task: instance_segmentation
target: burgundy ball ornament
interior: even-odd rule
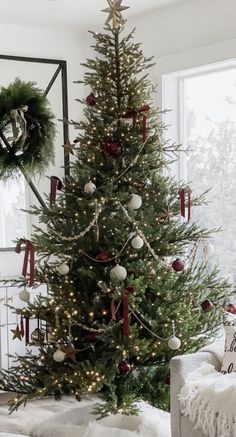
[[[123,361],[119,363],[118,366],[119,373],[122,375],[127,375],[131,370],[131,366],[127,361]]]
[[[234,304],[229,304],[227,308],[227,312],[234,314],[236,314],[236,305]]]
[[[111,260],[112,256],[112,253],[109,251],[102,251],[104,252],[100,252],[96,257],[96,260],[102,262],[106,262],[110,260]]]
[[[95,343],[97,341],[100,334],[97,332],[90,331],[86,331],[85,333],[85,337],[84,337],[87,342],[91,343]]]
[[[123,151],[123,149],[122,145],[114,140],[108,140],[103,143],[101,147],[103,151],[104,151],[106,155],[112,158],[117,159],[120,157]]]
[[[95,93],[91,93],[87,96],[86,101],[89,106],[94,106],[96,103],[96,98],[94,94]]]
[[[172,264],[172,268],[173,268],[175,272],[179,272],[183,271],[183,270],[185,266],[185,264],[181,259],[177,258]]]
[[[135,288],[133,287],[127,287],[126,290],[129,294],[133,294],[135,292]]]
[[[210,311],[214,308],[214,304],[208,299],[204,300],[201,304],[202,309],[204,312],[208,312]]]

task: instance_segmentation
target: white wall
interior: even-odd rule
[[[128,23],[129,30],[136,26],[136,40],[142,42],[143,50],[146,56],[155,55],[156,65],[150,73],[152,81],[158,84],[158,92],[155,96],[156,104],[163,109],[171,109],[163,117],[165,124],[169,126],[166,137],[177,143],[181,141],[179,129],[178,107],[179,101],[178,88],[175,80],[167,80],[167,75],[171,73],[216,63],[236,58],[236,0],[186,0],[180,3],[142,15],[133,17]],[[172,167],[172,171],[178,178],[181,174],[180,163],[175,163]]]
[[[159,83],[159,91],[157,99],[157,103],[161,105],[161,89],[162,75],[172,72],[229,59],[236,57],[236,0],[186,0],[177,4],[129,19],[128,29],[136,28],[136,40],[143,42],[143,50],[146,55],[155,55],[157,62],[151,73],[152,80]],[[78,96],[84,95],[83,87],[71,83],[82,77],[82,70],[79,63],[91,54],[90,46],[92,39],[87,33],[80,34],[43,28],[25,28],[17,26],[1,25],[0,30],[0,53],[15,55],[64,59],[68,61],[69,110],[71,118],[80,119],[80,106],[73,100]],[[0,272],[6,275],[20,273],[22,260],[20,255],[0,253]],[[62,170],[58,169],[56,174],[60,175]],[[60,146],[58,153],[62,152]]]
[[[81,110],[80,106],[74,99],[83,95],[83,87],[72,83],[75,80],[81,79],[82,75],[82,71],[80,64],[85,56],[83,52],[84,46],[81,42],[82,38],[79,33],[66,31],[60,31],[52,29],[42,28],[44,29],[0,24],[0,54],[33,57],[39,57],[55,59],[62,59],[67,61],[68,73],[69,109],[69,117],[77,120],[80,118]],[[0,252],[0,273],[5,276],[21,274],[23,255],[18,255],[13,252]],[[60,168],[63,163],[63,150],[60,142],[56,150],[56,158],[57,168],[54,169],[50,168],[47,172],[48,176],[54,174],[63,177],[63,169]],[[37,182],[39,191],[43,192],[49,190],[49,182],[42,179]],[[31,195],[31,202],[36,204],[34,195]],[[74,139],[72,133],[72,140]]]
[[[143,42],[143,49],[146,55],[155,55],[157,64],[152,73],[152,79],[159,82],[159,102],[161,102],[161,81],[162,75],[167,73],[229,59],[236,57],[236,4],[235,0],[186,0],[168,7],[153,11],[151,13],[135,16],[127,23],[130,29],[136,26],[136,39]]]

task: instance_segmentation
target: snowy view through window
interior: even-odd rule
[[[0,182],[0,249],[5,248],[14,247],[13,241],[24,236],[27,236],[27,217],[26,213],[21,211],[21,208],[26,208],[26,200],[25,183],[24,179],[20,177],[16,179],[11,179],[6,182]]]
[[[195,219],[197,219],[208,228],[222,228],[222,231],[214,235],[213,243],[216,250],[210,260],[212,264],[216,263],[220,266],[222,274],[228,276],[232,282],[236,283],[236,67],[184,79],[184,106],[185,144],[190,146],[191,151],[187,159],[187,179],[192,182],[194,194],[199,194],[211,188],[207,196],[209,204],[200,208],[196,207],[193,213]]]

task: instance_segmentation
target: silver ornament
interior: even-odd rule
[[[59,273],[62,275],[67,275],[70,269],[68,265],[64,263],[62,263],[62,264],[57,267],[59,268],[57,268]]]
[[[45,331],[41,329],[37,328],[32,332],[31,337],[31,342],[36,345],[39,345],[43,343],[44,341],[45,335]]]
[[[144,244],[144,242],[142,238],[138,236],[137,236],[133,238],[131,242],[131,244],[133,248],[138,250],[142,248]]]
[[[84,192],[88,194],[93,194],[96,190],[96,185],[90,181],[89,183],[88,181],[87,185],[86,183],[84,187]]]
[[[175,336],[173,336],[173,337],[169,339],[168,343],[168,347],[173,350],[178,350],[181,346],[181,340]]]
[[[55,353],[54,351],[53,357],[54,361],[58,362],[59,363],[64,361],[66,354],[60,350],[58,349]]]
[[[19,292],[19,299],[24,302],[28,302],[30,298],[30,294],[28,290],[25,287],[23,290]]]
[[[121,281],[125,280],[127,276],[127,271],[124,267],[117,264],[116,266],[111,269],[110,274],[111,279],[115,279]]]
[[[130,210],[135,210],[139,209],[142,205],[142,200],[141,196],[137,195],[138,194],[133,194],[128,204],[127,205]]]

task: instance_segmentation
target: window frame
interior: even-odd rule
[[[178,162],[171,166],[171,170],[173,174],[177,179],[179,181],[188,182],[187,173],[187,156],[184,150],[186,150],[187,146],[186,142],[185,121],[185,81],[186,79],[212,73],[236,68],[236,58],[221,61],[201,66],[186,69],[162,75],[162,104],[163,110],[167,110],[163,115],[163,123],[169,127],[165,132],[165,140],[169,139],[177,144],[182,144],[183,146],[182,150],[178,153],[179,158]]]
[[[22,56],[4,55],[0,55],[0,61],[3,60],[16,61],[28,63],[42,64],[46,64],[55,65],[56,70],[49,83],[45,91],[45,95],[47,95],[54,83],[58,76],[62,77],[61,78],[61,91],[62,101],[63,139],[65,145],[69,142],[69,128],[68,123],[63,120],[69,120],[68,99],[67,69],[67,62],[64,60],[42,58],[28,57]],[[70,176],[70,160],[69,155],[64,154],[64,162],[65,176],[66,178]],[[27,210],[30,205],[30,192],[27,183],[25,183],[26,187],[26,202]],[[13,247],[0,247],[0,252],[11,252],[16,249]],[[29,235],[32,229],[32,224],[28,214],[26,219],[27,225],[27,229],[29,229]]]

